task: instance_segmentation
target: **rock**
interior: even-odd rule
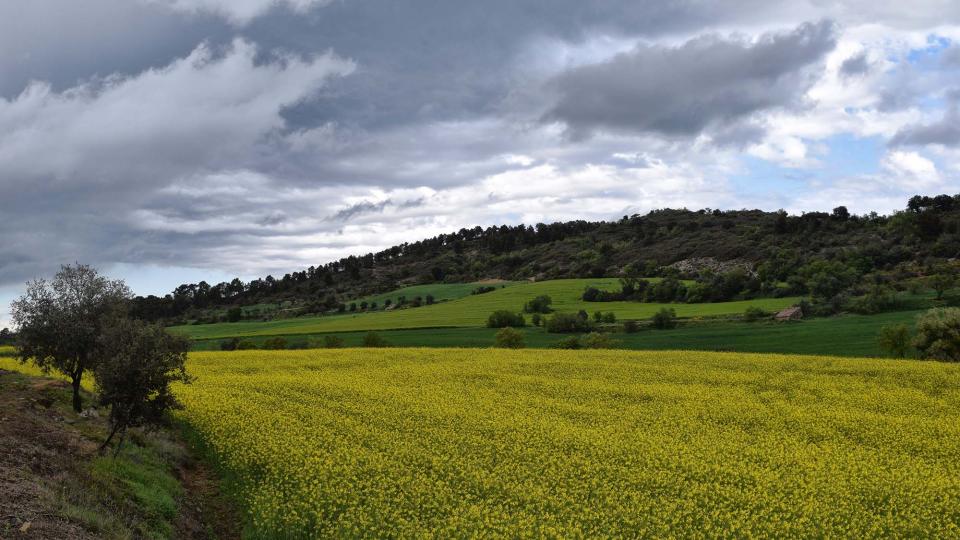
[[[86,409],[80,413],[80,417],[85,418],[99,418],[99,412],[95,408],[91,407],[91,408]]]

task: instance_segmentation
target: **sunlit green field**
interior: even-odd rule
[[[337,351],[205,353],[191,354],[189,366],[197,382],[178,390],[187,406],[182,414],[225,468],[245,509],[250,537],[544,537],[957,537],[960,530],[960,366],[925,362],[677,352],[354,349]]]
[[[871,315],[847,315],[785,323],[769,321],[749,323],[723,320],[692,324],[669,330],[646,329],[634,334],[619,332],[609,334],[613,348],[643,350],[692,350],[847,356],[885,356],[878,343],[878,335],[882,327],[891,324],[905,324],[912,325],[922,310],[914,310]],[[463,327],[459,328],[444,328],[389,330],[378,332],[391,347],[489,347],[493,345],[496,329]],[[366,331],[322,334],[303,334],[286,336],[289,345],[323,349],[325,336],[332,335],[342,339],[347,347],[360,347]],[[553,348],[569,335],[547,333],[543,328],[526,327],[520,330],[524,337],[525,346],[529,348]],[[193,342],[194,350],[220,350],[221,340],[215,339]],[[249,338],[260,347],[270,336]]]
[[[585,287],[589,285],[610,290],[618,288],[618,281],[613,278],[596,279],[570,279],[518,284],[481,295],[473,295],[442,303],[418,308],[346,315],[288,319],[264,322],[249,322],[180,326],[172,329],[196,339],[206,339],[239,336],[283,335],[370,330],[447,327],[478,327],[484,325],[491,312],[502,309],[520,311],[524,303],[541,294],[552,296],[555,311],[575,311],[583,309],[591,313],[598,310],[614,312],[618,318],[648,318],[664,306],[673,308],[680,317],[703,317],[743,313],[748,306],[755,306],[770,311],[793,305],[798,298],[760,299],[747,301],[699,304],[665,304],[626,302],[588,303],[580,299]]]

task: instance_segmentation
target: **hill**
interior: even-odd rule
[[[758,210],[659,210],[610,222],[573,222],[466,229],[364,255],[357,255],[276,277],[269,276],[246,283],[239,280],[213,285],[204,282],[182,285],[165,297],[140,297],[133,304],[133,313],[141,318],[183,323],[193,320],[212,322],[223,320],[228,306],[285,306],[282,311],[257,313],[258,319],[335,312],[362,298],[407,286],[467,284],[486,279],[500,279],[516,281],[624,276],[676,276],[707,282],[737,269],[748,273],[759,293],[790,295],[813,294],[829,301],[841,293],[857,297],[869,283],[899,283],[933,274],[935,265],[960,256],[960,195],[911,198],[905,210],[886,216],[872,214],[856,216],[840,206],[831,213],[811,212],[796,216]]]
[[[566,279],[517,284],[483,294],[466,296],[458,299],[417,308],[367,313],[293,318],[262,322],[245,322],[179,326],[172,329],[196,339],[280,335],[308,334],[365,330],[459,327],[483,327],[491,313],[498,310],[519,312],[525,303],[540,295],[550,296],[553,301],[552,308],[559,312],[595,311],[614,312],[618,319],[646,319],[664,307],[671,307],[681,317],[741,314],[749,305],[770,311],[796,303],[796,298],[766,298],[732,302],[671,304],[618,301],[610,302],[587,302],[580,299],[586,287],[612,289],[618,287],[618,280],[610,278],[595,279]]]

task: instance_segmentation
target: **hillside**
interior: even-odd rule
[[[960,256],[960,196],[912,197],[905,210],[890,216],[850,214],[841,206],[831,213],[813,212],[797,216],[758,210],[659,210],[610,222],[574,222],[466,229],[364,255],[358,255],[277,277],[269,276],[246,283],[239,280],[213,285],[204,282],[182,285],[164,298],[142,297],[135,300],[133,313],[142,318],[172,322],[200,319],[210,322],[222,320],[227,307],[246,305],[286,305],[281,313],[257,313],[258,319],[340,311],[350,302],[402,287],[431,284],[470,284],[484,279],[527,280],[612,277],[626,275],[652,276],[678,274],[689,279],[704,279],[705,274],[721,274],[737,267],[747,270],[767,291],[779,284],[788,284],[783,294],[821,293],[832,295],[856,285],[865,275],[883,273],[886,281],[927,275],[932,264]],[[818,273],[831,279],[817,281]]]
[[[458,299],[410,309],[317,317],[301,317],[262,322],[245,322],[179,326],[171,329],[186,334],[195,339],[276,335],[304,334],[366,330],[457,327],[483,327],[491,313],[498,310],[520,311],[525,303],[540,295],[550,296],[553,301],[552,308],[558,312],[597,311],[612,312],[620,319],[635,319],[648,318],[663,307],[671,307],[681,317],[742,314],[749,305],[770,311],[794,304],[798,299],[789,297],[713,303],[668,304],[631,302],[586,302],[580,299],[584,289],[589,286],[610,289],[617,287],[617,280],[610,278],[595,279],[567,279],[518,284],[479,295],[470,295]]]

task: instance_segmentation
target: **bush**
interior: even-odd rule
[[[471,292],[472,295],[476,295],[483,294],[495,291],[497,287],[489,286],[480,286],[476,288]]]
[[[580,338],[580,342],[583,348],[588,349],[609,349],[614,348],[615,342],[609,335],[598,332],[592,332]]]
[[[363,339],[362,343],[362,347],[377,348],[387,347],[388,343],[385,338],[384,338],[375,332],[371,331],[366,334]]]
[[[344,340],[338,336],[329,335],[324,337],[324,348],[344,348],[345,344]]]
[[[241,342],[239,338],[234,337],[220,342],[220,351],[232,351],[237,350],[240,343]]]
[[[268,350],[283,350],[288,348],[288,344],[286,338],[278,336],[273,338],[267,339],[263,344],[263,349]]]
[[[921,358],[955,362],[960,360],[960,308],[940,308],[930,310],[918,317],[916,328],[917,333],[913,343]]]
[[[238,342],[236,349],[239,350],[252,350],[257,349],[257,345],[252,341],[248,339],[245,339]]]
[[[743,316],[743,320],[747,322],[753,322],[769,317],[768,313],[760,308],[756,307],[748,307],[745,311]]]
[[[582,317],[577,314],[567,313],[557,313],[548,319],[546,326],[547,331],[551,333],[563,333],[586,332],[590,330],[590,324],[586,317]]]
[[[600,311],[596,311],[593,316],[593,319],[595,323],[601,323],[603,320],[603,315]]]
[[[639,325],[636,321],[632,320],[628,320],[623,322],[623,332],[630,334],[635,333],[639,331]]]
[[[552,300],[550,296],[544,295],[540,295],[526,303],[524,307],[524,312],[529,313],[541,313],[545,314],[552,312],[551,304],[552,306]]]
[[[671,308],[661,308],[651,319],[653,327],[659,329],[671,329],[677,326],[676,316],[675,311]]]
[[[518,349],[524,348],[524,335],[519,331],[510,327],[503,327],[495,334],[495,347],[499,348]]]
[[[531,322],[534,326],[538,327],[542,325],[543,321],[543,317],[538,313],[534,313],[531,318]]]
[[[881,312],[894,310],[897,306],[897,298],[894,291],[887,287],[878,286],[873,288],[866,294],[851,300],[848,307],[851,311],[862,314],[876,314]]]
[[[608,312],[602,316],[602,322],[604,323],[611,324],[615,324],[617,319],[615,313],[611,312]]]
[[[911,336],[911,331],[908,325],[904,324],[895,324],[882,327],[878,336],[878,343],[882,351],[893,357],[900,358],[905,358],[910,348]]]
[[[128,428],[163,423],[169,410],[181,407],[169,386],[173,382],[190,383],[185,366],[189,342],[187,338],[169,333],[160,325],[153,325],[131,319],[118,319],[107,326],[97,342],[97,354],[100,360],[95,370],[96,388],[100,406],[110,406],[109,421],[111,432],[100,447],[101,452],[106,449],[113,437],[119,433],[120,439],[115,451],[115,456],[119,452]]]
[[[581,345],[580,340],[578,336],[568,336],[560,340],[556,343],[555,347],[559,349],[568,349],[573,350],[580,349]]]
[[[228,309],[226,315],[226,320],[229,322],[237,322],[241,320],[243,315],[243,311],[241,307],[233,307]]]
[[[523,327],[527,324],[522,314],[512,312],[508,310],[497,310],[488,317],[487,326],[489,328]]]

